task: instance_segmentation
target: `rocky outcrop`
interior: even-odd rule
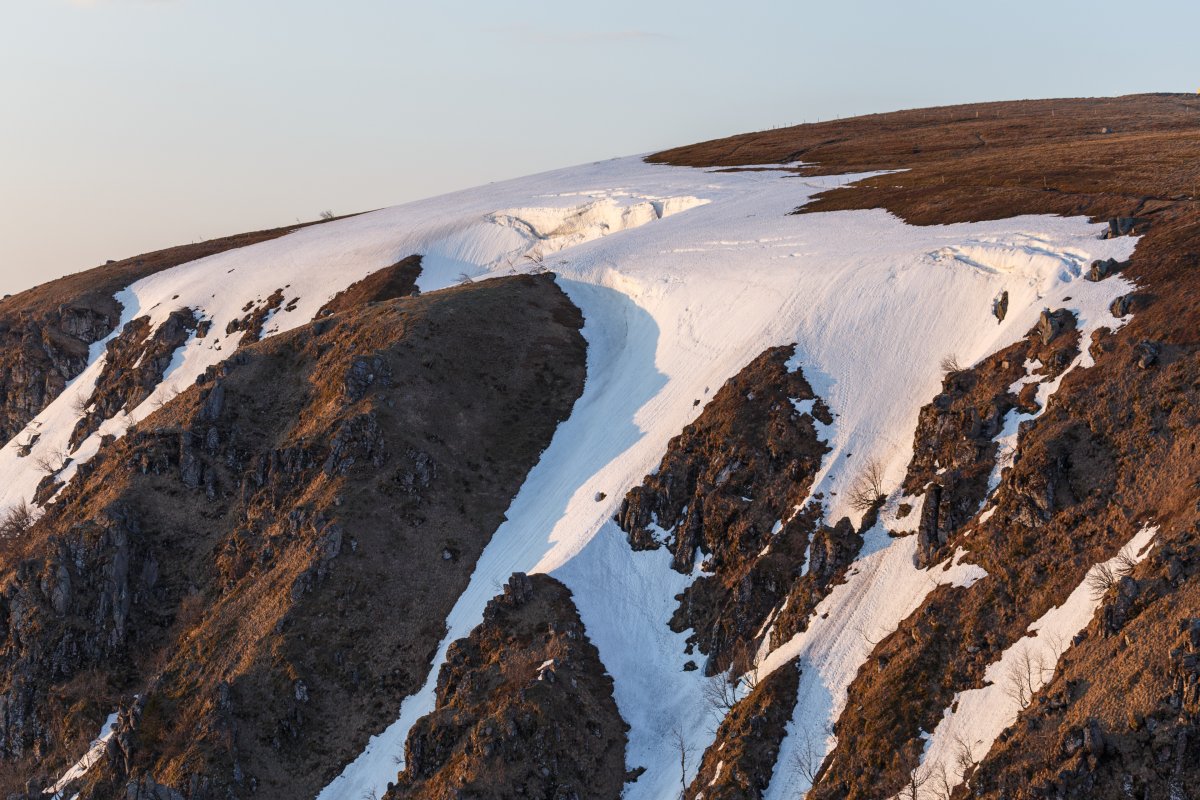
[[[997,441],[1007,414],[1014,410],[1030,413],[1038,410],[1032,394],[1038,383],[1057,378],[1079,352],[1074,316],[1066,310],[1044,311],[1025,339],[986,358],[971,368],[949,370],[943,379],[942,390],[920,413],[914,437],[913,454],[903,485],[906,494],[924,497],[918,529],[917,565],[925,568],[945,556],[950,539],[977,515],[987,495],[989,477],[1001,455]],[[1014,390],[1022,378],[1032,381]]]
[[[699,564],[705,572],[680,597],[680,606],[671,623],[674,630],[693,629],[688,646],[708,656],[704,673],[712,676],[749,657],[753,639],[773,609],[781,603],[803,567],[814,529],[811,517],[798,513],[827,449],[815,425],[832,423],[830,412],[812,390],[799,369],[789,371],[787,363],[795,348],[778,346],[763,353],[722,386],[694,423],[672,440],[657,471],[628,493],[616,518],[634,548],[670,548],[673,569],[691,574]]]
[[[30,313],[0,316],[0,358],[4,367],[0,371],[0,440],[7,442],[19,434],[29,421],[56,397],[88,364],[90,346],[108,335],[118,323],[121,311],[115,299],[90,299],[76,304],[65,304],[37,315]],[[5,310],[0,303],[0,315]]]
[[[105,421],[122,412],[130,412],[148,398],[161,381],[177,350],[184,345],[196,329],[196,319],[190,310],[182,309],[171,312],[165,321],[151,332],[149,317],[140,317],[130,322],[107,344],[104,366],[93,391],[84,403],[83,414],[72,433],[71,446],[75,446],[92,433]]]
[[[713,743],[705,752],[696,776],[683,795],[688,800],[755,800],[764,796],[775,770],[781,743],[795,707],[800,667],[793,661],[778,668],[761,681],[755,681],[747,695],[728,709],[719,706],[715,709],[719,722]],[[806,769],[808,764],[783,765],[783,769]],[[813,755],[801,749],[801,758]],[[722,675],[710,680],[726,680]]]
[[[371,303],[384,301],[419,294],[416,282],[421,272],[421,255],[409,256],[386,268],[374,272],[340,292],[320,309],[316,317],[320,318]]]
[[[302,226],[236,235],[150,253],[108,264],[52,281],[0,301],[0,443],[11,440],[87,366],[90,346],[108,336],[118,324],[123,310],[113,295],[144,276],[213,254],[281,236]]]
[[[483,621],[466,637],[451,644],[437,681],[435,710],[412,725],[405,748],[404,767],[385,799],[441,797],[586,799],[613,800],[620,797],[625,775],[625,726],[612,699],[612,684],[576,612],[567,588],[549,576],[516,573],[486,608]]]
[[[140,705],[123,719],[119,754],[87,773],[82,797],[112,798],[134,783],[144,793],[149,775],[189,798],[311,796],[389,720],[395,706],[422,683],[448,614],[512,497],[583,387],[584,354],[579,315],[549,276],[521,276],[358,307],[243,348],[119,439],[107,442],[29,531],[0,604],[0,697],[4,697],[0,792],[15,791],[30,764],[63,765],[73,761],[109,711],[139,695]]]
[[[226,335],[240,331],[244,332],[239,341],[240,345],[249,344],[259,341],[264,333],[263,326],[271,314],[284,305],[284,288],[280,287],[273,292],[264,300],[248,302],[243,308],[244,316],[230,321],[225,328]]]

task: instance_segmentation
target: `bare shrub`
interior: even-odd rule
[[[932,794],[935,800],[951,800],[953,789],[944,765],[939,762],[931,768],[927,770],[927,782],[932,786]]]
[[[871,508],[881,501],[885,496],[883,491],[884,471],[880,462],[876,459],[869,459],[854,482],[848,494],[850,505],[854,510],[864,512]]]
[[[904,786],[896,797],[906,800],[921,800],[921,789],[931,779],[931,770],[924,766],[920,766],[910,772]]]
[[[718,716],[722,717],[731,710],[737,701],[737,686],[729,680],[726,674],[722,673],[707,678],[702,689],[702,695],[706,703]]]
[[[1138,563],[1136,557],[1129,547],[1123,547],[1114,560],[1114,569],[1118,576],[1130,575]]]
[[[54,475],[63,469],[67,460],[67,454],[59,448],[49,448],[45,452],[39,453],[35,460],[35,464],[38,470],[46,475]]]
[[[335,216],[333,212],[327,209],[319,213],[319,218],[322,220],[332,220]]]
[[[23,498],[19,503],[11,507],[0,516],[0,539],[14,539],[20,537],[32,526],[36,519],[35,511]]]
[[[460,272],[458,276],[458,283],[461,285],[465,285],[473,283],[473,279],[470,275],[465,272]]]
[[[810,786],[814,784],[823,760],[823,750],[813,738],[810,732],[805,729],[791,756],[790,763],[793,774],[804,779]]]
[[[1093,601],[1097,601],[1104,597],[1119,577],[1116,571],[1105,563],[1101,563],[1094,566],[1086,575],[1085,582]]]
[[[955,765],[965,781],[978,765],[980,761],[975,758],[973,745],[960,731],[954,735],[953,746]]]
[[[680,800],[684,800],[686,795],[688,763],[692,750],[688,743],[682,727],[677,724],[671,731],[669,740],[673,751],[678,755],[680,761],[681,777],[681,787]]]
[[[1017,703],[1022,710],[1028,707],[1041,684],[1047,668],[1040,652],[1031,654],[1031,646],[1027,644],[1020,649],[1013,662],[1006,669],[1004,688],[1005,694]]]
[[[82,416],[86,414],[88,408],[91,404],[91,398],[83,394],[77,394],[72,399],[70,404],[72,409],[77,415]]]
[[[942,358],[939,365],[941,370],[947,374],[954,374],[964,371],[957,359],[956,353],[949,353]]]

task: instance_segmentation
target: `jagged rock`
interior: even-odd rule
[[[490,600],[482,623],[464,638],[451,643],[437,679],[435,710],[412,725],[405,746],[404,768],[384,800],[418,797],[521,797],[618,799],[624,780],[625,725],[612,698],[612,684],[572,604],[569,590],[550,576],[515,573],[502,596]]]
[[[1009,301],[1009,293],[1005,289],[993,303],[992,310],[993,315],[1001,322],[1006,318]]]
[[[1094,261],[1085,276],[1086,279],[1093,282],[1098,282],[1117,272],[1122,267],[1121,263],[1111,258],[1107,259]]]
[[[1121,318],[1129,314],[1132,308],[1133,298],[1133,294],[1126,294],[1116,298],[1110,305],[1109,310],[1113,317]]]
[[[1106,740],[1101,726],[1098,720],[1091,718],[1087,722],[1083,729],[1083,749],[1090,755],[1097,757],[1101,757],[1105,754],[1106,746]]]
[[[1103,238],[1110,239],[1128,235],[1134,233],[1136,228],[1145,224],[1146,220],[1142,218],[1132,217],[1116,217],[1109,220],[1107,229]]]
[[[1042,345],[1045,346],[1050,344],[1063,328],[1064,324],[1068,318],[1073,320],[1073,316],[1069,310],[1063,309],[1052,311],[1043,308],[1036,327]]]
[[[503,597],[514,607],[520,607],[529,601],[533,595],[533,585],[529,576],[521,572],[514,572],[506,584]]]
[[[1134,348],[1135,359],[1137,366],[1141,369],[1147,369],[1157,364],[1161,348],[1158,343],[1150,341],[1143,341]]]
[[[369,358],[364,356],[353,359],[344,377],[345,394],[351,402],[359,400],[365,395],[368,389],[378,378],[384,386],[390,385],[390,373],[385,361],[379,356]]]

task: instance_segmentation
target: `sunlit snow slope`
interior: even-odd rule
[[[696,417],[707,397],[768,346],[796,343],[796,364],[835,413],[828,454],[813,490],[825,496],[829,520],[851,513],[838,499],[853,477],[844,458],[878,458],[896,486],[909,459],[918,409],[939,390],[941,358],[952,352],[966,365],[1022,337],[1045,306],[1074,309],[1087,342],[1091,329],[1119,326],[1106,309],[1130,285],[1119,277],[1091,284],[1080,277],[1093,258],[1128,258],[1134,239],[1100,240],[1100,229],[1079,218],[1024,217],[985,223],[915,228],[882,211],[789,215],[817,191],[851,184],[856,176],[802,178],[780,170],[721,172],[652,165],[632,157],[532,176],[306,228],[281,238],[207,258],[145,278],[119,294],[126,321],[149,313],[155,326],[180,305],[213,322],[209,337],[191,340],[178,354],[157,392],[130,416],[138,419],[233,351],[240,333],[223,333],[245,306],[283,288],[284,304],[263,327],[266,335],[301,325],[345,285],[413,253],[425,256],[419,286],[426,293],[466,280],[548,268],[585,316],[589,371],[584,393],[517,495],[448,621],[449,632],[423,690],[405,701],[394,723],[320,795],[324,798],[360,798],[394,780],[405,737],[413,721],[432,708],[434,678],[448,642],[464,635],[480,620],[485,603],[514,570],[550,572],[567,584],[614,683],[618,707],[631,726],[627,766],[648,768],[626,793],[629,798],[666,798],[678,795],[678,760],[668,752],[667,732],[681,728],[698,754],[712,737],[700,672],[683,672],[685,637],[666,627],[678,594],[691,579],[669,569],[667,551],[632,552],[611,520],[624,493],[655,468],[670,438]],[[923,573],[911,565],[912,538],[890,539],[880,529],[869,535],[854,576],[821,604],[831,620],[812,627],[763,665],[768,668],[797,653],[811,660],[790,731],[826,732],[863,657],[862,636],[839,625],[873,622],[872,639],[893,628],[938,581],[967,585],[984,577],[967,555]],[[86,398],[102,367],[103,342],[93,348],[93,363],[26,431],[0,450],[0,499],[6,505],[31,496],[40,478],[36,458],[66,447],[80,396]],[[121,434],[130,419],[112,419],[81,445],[61,477],[95,452],[101,433]],[[992,302],[1003,289],[1009,292],[1009,314],[1001,324],[991,314]],[[42,433],[30,457],[20,458],[16,448],[34,432]],[[778,776],[771,795],[781,797],[796,789]]]

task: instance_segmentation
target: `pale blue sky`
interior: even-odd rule
[[[669,1],[412,3],[378,0],[0,0],[0,292],[11,292],[62,274],[159,247],[314,218],[324,209],[346,214],[512,176],[756,129],[834,116],[956,102],[1155,91],[1195,91],[1200,84],[1200,4],[1193,2],[853,2],[830,3]]]

